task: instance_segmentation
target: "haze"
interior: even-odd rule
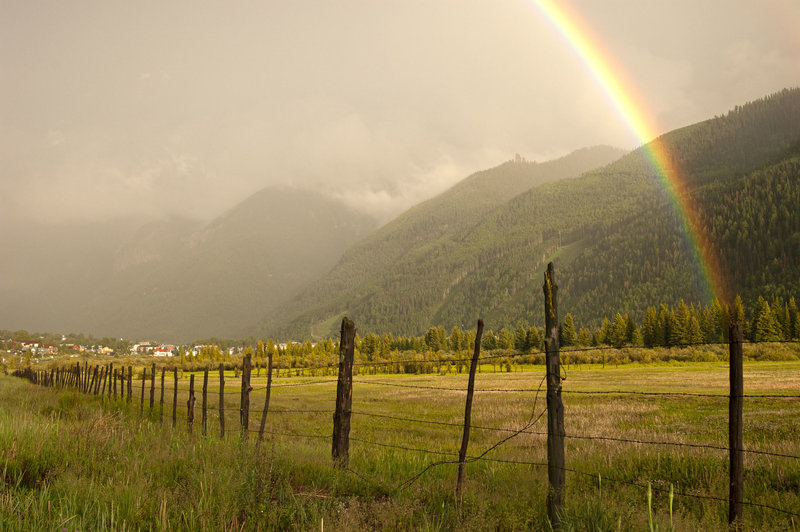
[[[168,2],[3,2],[0,26],[0,209],[5,220],[55,222],[177,215],[209,219],[266,185],[281,183],[327,191],[386,218],[440,191],[474,171],[502,162],[519,153],[530,160],[548,159],[584,146],[604,143],[630,149],[639,143],[584,66],[530,1],[297,1],[226,3]],[[796,1],[704,1],[642,2],[585,0],[572,3],[634,81],[663,132],[723,113],[736,105],[797,83],[800,70],[800,8]]]

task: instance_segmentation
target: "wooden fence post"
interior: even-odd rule
[[[243,363],[241,387],[240,417],[241,425],[241,434],[244,439],[248,439],[249,421],[249,414],[250,392],[252,389],[250,385],[251,357],[250,353],[246,353],[243,358]]]
[[[205,368],[204,371],[203,387],[202,396],[202,435],[206,437],[207,431],[207,399],[208,377],[208,368]]]
[[[127,393],[127,399],[128,403],[130,403],[132,399],[132,373],[133,373],[131,364],[128,366]]]
[[[172,422],[172,427],[174,428],[176,427],[177,407],[178,383],[178,371],[176,366],[173,370],[174,383],[173,394]]]
[[[141,389],[140,412],[140,416],[143,416],[143,411],[145,395],[145,385],[147,373],[147,369],[145,366],[143,369]]]
[[[737,323],[731,323],[729,330],[729,357],[730,379],[729,415],[729,530],[742,530],[743,496],[743,437],[742,433],[743,415],[743,363],[742,340],[742,325]]]
[[[268,356],[267,383],[265,403],[260,425],[259,434],[256,446],[260,444],[263,439],[265,429],[265,425],[268,413],[271,391],[272,369],[272,352],[268,352]]]
[[[352,406],[352,375],[354,355],[355,324],[348,318],[344,316],[341,326],[339,361],[336,402],[333,424],[332,457],[336,468],[347,468],[349,464],[349,442],[350,422]]]
[[[188,428],[189,434],[192,434],[193,425],[194,417],[194,406],[195,402],[194,387],[194,379],[195,375],[193,373],[190,375],[189,396],[187,403],[187,412]]]
[[[163,422],[164,399],[165,381],[165,369],[166,368],[162,367],[161,377],[160,402],[160,413],[159,418],[160,422]]]
[[[547,395],[548,428],[547,443],[549,490],[547,500],[548,517],[554,530],[561,530],[561,519],[564,503],[565,466],[564,439],[565,435],[564,424],[564,411],[561,396],[561,374],[559,356],[559,324],[557,306],[557,285],[555,279],[553,263],[550,262],[544,275],[545,331]]]
[[[151,415],[154,407],[155,393],[155,380],[156,370],[155,363],[152,363],[151,370],[151,378],[150,397],[149,406]]]
[[[224,364],[220,362],[219,369],[220,388],[219,395],[219,408],[220,430],[220,438],[224,440],[225,426],[224,387],[225,383],[224,376]]]
[[[465,466],[465,460],[468,447],[471,418],[471,410],[474,388],[475,375],[479,360],[481,340],[484,326],[483,319],[478,319],[474,353],[472,357],[469,376],[464,418],[464,423],[462,441],[461,447],[459,453],[459,461],[456,494],[457,499],[460,499]]]
[[[113,369],[113,396],[115,400],[117,396],[117,389],[118,371],[117,369]]]

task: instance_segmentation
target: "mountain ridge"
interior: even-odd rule
[[[412,247],[379,273],[369,271],[369,264],[354,264],[347,273],[340,265],[287,306],[289,316],[266,324],[260,332],[299,338],[336,333],[331,327],[345,312],[365,330],[417,335],[434,325],[453,326],[473,323],[479,316],[500,326],[539,323],[540,274],[548,260],[557,260],[563,307],[589,324],[620,311],[642,312],[647,305],[676,302],[681,298],[707,303],[699,278],[670,200],[659,181],[659,169],[653,167],[645,145],[611,164],[573,179],[560,180],[534,187],[505,202],[467,228]],[[728,210],[714,218],[709,216],[728,190],[737,188],[746,177],[788,160],[800,141],[800,89],[788,89],[731,110],[728,114],[681,128],[660,137],[668,157],[681,169],[688,185],[684,193],[703,200],[702,218],[712,234],[737,223]],[[764,285],[756,271],[749,270],[732,289],[750,295]],[[800,254],[784,246],[778,250],[797,262]],[[782,239],[765,227],[766,233],[749,237]],[[792,176],[784,184],[794,190],[800,181]],[[732,251],[717,250],[728,265]],[[334,293],[324,285],[337,287],[336,280],[343,293]],[[791,239],[800,226],[786,231]]]

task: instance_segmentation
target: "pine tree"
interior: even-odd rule
[[[460,328],[458,326],[454,326],[451,331],[449,341],[450,349],[457,353],[461,351],[463,347],[464,335]]]
[[[484,332],[481,343],[481,347],[486,350],[492,350],[497,349],[497,339],[492,329]]]
[[[442,350],[442,346],[440,342],[440,337],[439,332],[437,327],[430,327],[426,332],[424,336],[424,342],[428,349],[435,352]]]
[[[590,330],[586,328],[580,328],[577,341],[578,345],[585,347],[592,345],[593,338]]]
[[[674,320],[674,315],[666,304],[661,304],[658,316],[658,330],[656,336],[658,340],[656,345],[669,346],[672,328],[672,324]]]
[[[636,346],[640,346],[643,345],[643,339],[642,334],[640,328],[636,328],[633,333],[631,341],[632,345]]]
[[[526,331],[524,327],[520,325],[515,332],[515,344],[514,346],[517,351],[524,352],[528,351],[529,347],[527,343],[527,335]]]
[[[503,349],[513,350],[515,343],[515,337],[513,333],[504,327],[498,334],[498,348]]]
[[[690,316],[686,333],[687,344],[699,344],[703,342],[703,335],[701,329],[700,324],[696,316]]]
[[[672,346],[685,344],[689,343],[687,333],[688,324],[690,316],[688,308],[683,300],[681,299],[675,312],[671,330],[669,342]]]
[[[657,345],[658,319],[657,313],[655,307],[648,307],[645,312],[645,315],[642,324],[641,332],[643,344],[647,347],[652,347]]]
[[[573,346],[576,341],[576,336],[575,327],[572,315],[568,312],[565,316],[563,325],[560,329],[560,346]]]
[[[542,350],[542,338],[537,327],[532,326],[527,329],[526,334],[526,341],[529,349]]]
[[[597,340],[598,344],[611,344],[611,325],[608,318],[604,318],[602,322],[601,326],[597,334]]]
[[[627,331],[626,320],[621,314],[617,313],[613,323],[611,326],[610,339],[610,343],[615,347],[619,348],[626,344],[627,338]]]
[[[626,343],[633,344],[633,336],[636,329],[635,323],[633,319],[629,313],[626,313],[624,317],[625,323],[625,339]]]
[[[763,342],[780,340],[780,325],[771,310],[769,305],[763,297],[759,297],[754,312],[754,317],[751,328],[752,340],[756,342]]]
[[[737,295],[732,306],[730,314],[730,322],[734,324],[740,324],[742,328],[743,337],[748,337],[748,332],[749,328],[747,325],[747,321],[745,317],[745,309],[741,297]]]
[[[800,335],[800,314],[794,297],[791,297],[787,306],[788,310],[789,334],[789,339],[797,339]]]

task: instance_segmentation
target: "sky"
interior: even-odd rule
[[[541,162],[586,146],[605,144],[633,150],[639,142],[604,91],[533,0],[278,0],[222,2],[204,1],[0,1],[0,217],[46,222],[99,221],[128,216],[213,218],[265,186],[284,185],[325,191],[359,208],[387,218],[443,190],[470,174],[520,155]],[[637,90],[662,133],[725,113],[735,106],[800,83],[800,3],[795,0],[637,0],[569,0]]]

